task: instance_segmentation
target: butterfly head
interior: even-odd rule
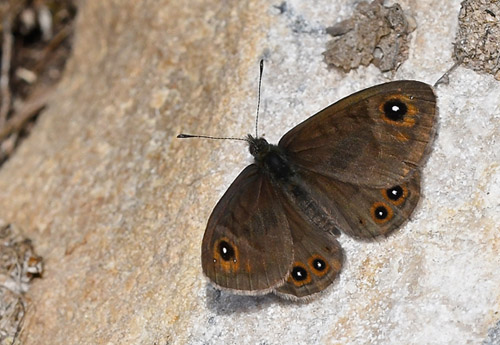
[[[270,151],[270,146],[271,146],[264,138],[260,137],[255,138],[251,135],[248,135],[247,140],[249,144],[249,150],[252,155],[257,161],[261,161],[264,156]]]

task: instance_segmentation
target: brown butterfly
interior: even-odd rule
[[[403,224],[412,213],[420,198],[420,169],[430,150],[436,127],[436,97],[430,85],[416,81],[396,81],[375,86],[353,94],[329,106],[298,125],[283,136],[277,145],[270,144],[263,138],[249,135],[246,139],[255,162],[244,169],[216,205],[208,221],[202,244],[202,270],[217,287],[241,294],[256,295],[273,292],[281,296],[296,299],[310,296],[322,291],[332,283],[341,271],[344,258],[342,249],[336,238],[343,232],[355,238],[371,239],[381,235],[386,236]]]

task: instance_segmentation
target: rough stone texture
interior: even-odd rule
[[[459,17],[459,25],[454,52],[454,58],[465,66],[474,70],[493,74],[496,79],[500,81],[500,54],[499,50],[500,42],[500,2],[497,0],[466,0],[462,2]]]
[[[484,342],[483,341],[482,345],[496,345],[500,344],[500,320],[497,324],[488,331],[488,335]]]
[[[388,7],[384,6],[384,0],[376,0],[371,2],[361,2],[356,6],[353,16],[336,24],[332,27],[328,27],[325,31],[335,38],[327,42],[327,49],[323,54],[327,64],[342,69],[347,72],[362,65],[366,66],[372,63],[383,72],[394,71],[408,58],[409,50],[409,35],[414,30],[416,25],[413,18],[404,13],[399,4]]]
[[[182,141],[174,138],[179,131],[207,134],[241,136],[253,130],[259,58],[267,57],[263,85],[261,128],[270,142],[276,142],[288,129],[334,101],[357,90],[388,80],[375,67],[362,67],[347,74],[327,70],[321,55],[328,37],[324,30],[335,16],[341,20],[351,15],[356,1],[287,1],[287,11],[273,2],[238,2],[192,1],[185,5],[175,1],[87,0],[80,9],[74,54],[58,93],[31,136],[0,172],[0,218],[21,225],[46,261],[44,278],[35,282],[28,294],[32,302],[22,335],[24,344],[211,344],[234,343],[273,344],[291,343],[326,344],[477,344],[488,340],[488,332],[500,319],[499,229],[500,157],[498,146],[500,130],[499,81],[460,67],[452,74],[449,85],[439,87],[440,131],[433,152],[424,171],[422,201],[411,221],[389,239],[373,243],[360,243],[341,236],[348,263],[334,287],[310,303],[287,302],[271,296],[241,297],[215,291],[203,280],[200,262],[200,245],[206,221],[216,201],[250,158],[246,146],[237,142]],[[460,1],[400,1],[403,10],[412,12],[418,25],[411,42],[409,59],[400,68],[393,79],[416,79],[432,83],[453,63],[451,57]]]

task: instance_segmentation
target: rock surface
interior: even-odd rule
[[[220,196],[250,159],[244,143],[174,139],[179,132],[239,136],[253,131],[259,58],[265,57],[260,127],[270,142],[276,142],[288,129],[334,101],[363,88],[392,79],[417,79],[432,84],[450,67],[460,1],[400,1],[403,10],[412,12],[417,24],[410,46],[410,56],[394,76],[382,75],[373,65],[345,73],[327,70],[321,55],[329,38],[324,29],[351,15],[355,0],[277,3],[260,1],[243,2],[189,1],[189,5],[174,1],[90,0],[81,3],[74,53],[58,93],[40,119],[32,135],[0,172],[0,218],[21,225],[45,261],[45,274],[29,291],[31,306],[27,312],[22,339],[24,344],[211,344],[234,343],[271,344],[293,343],[324,344],[423,344],[482,343],[500,319],[499,229],[500,155],[498,148],[500,130],[499,81],[460,67],[451,76],[449,85],[439,85],[440,129],[432,154],[423,172],[423,198],[411,221],[387,240],[364,244],[342,236],[340,240],[346,253],[347,264],[333,288],[309,303],[286,302],[272,296],[240,297],[215,291],[203,278],[200,262],[200,245],[207,218]]]

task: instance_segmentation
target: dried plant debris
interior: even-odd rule
[[[76,12],[75,0],[0,0],[0,47],[1,51],[0,68],[0,165],[10,156],[18,145],[21,139],[28,135],[33,124],[34,119],[45,105],[54,86],[60,79],[66,61],[71,51],[73,23]]]
[[[406,15],[397,3],[390,7],[385,7],[382,0],[376,0],[370,3],[364,2],[358,4],[352,17],[337,24],[332,27],[327,28],[327,32],[334,38],[327,43],[327,50],[323,53],[325,61],[328,65],[348,71],[362,65],[366,66],[372,63],[382,71],[394,71],[408,58],[409,50],[408,43],[410,34],[416,27],[414,19]]]
[[[462,65],[474,70],[493,74],[497,80],[500,80],[500,1],[496,0],[464,0],[461,5],[461,9],[459,15],[459,23],[454,52],[454,59]]]
[[[9,345],[20,344],[19,335],[25,314],[25,304],[24,299],[20,296],[0,285],[0,345]]]
[[[18,336],[20,332],[26,309],[26,301],[24,295],[27,291],[30,283],[34,278],[41,277],[43,272],[43,261],[41,257],[35,254],[31,241],[23,237],[19,228],[11,224],[6,224],[0,221],[0,345],[13,344],[18,344],[19,340]]]

